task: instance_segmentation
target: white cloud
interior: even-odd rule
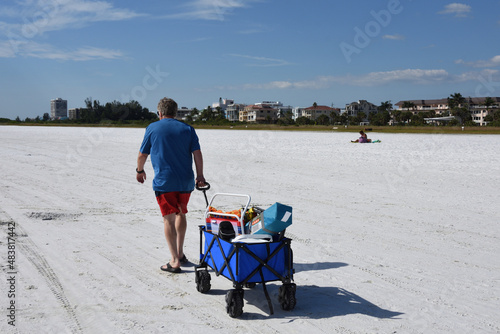
[[[463,61],[465,60],[460,59],[455,62],[458,64],[463,64],[468,66],[477,67],[496,67],[500,66],[500,55],[497,55],[488,60],[481,60],[469,62]]]
[[[187,9],[184,12],[176,14],[168,15],[169,18],[190,19],[215,20],[223,21],[227,15],[228,15],[235,9],[246,7],[249,2],[252,2],[256,0],[193,0],[181,6]]]
[[[105,1],[65,0],[26,0],[18,2],[18,7],[3,7],[0,16],[11,18],[10,22],[0,21],[0,33],[6,36],[8,40],[0,40],[0,58],[14,57],[18,54],[22,56],[50,59],[71,60],[115,59],[124,57],[120,51],[103,49],[91,47],[83,47],[73,51],[63,52],[47,44],[41,44],[36,41],[47,32],[79,28],[83,27],[95,22],[104,21],[120,21],[135,18],[143,15],[127,9],[115,8],[112,3]],[[13,23],[12,19],[18,21]]]
[[[314,78],[310,80],[296,81],[273,81],[265,83],[260,83],[244,84],[239,86],[227,87],[220,87],[221,89],[244,90],[301,89],[309,89],[313,90],[328,89],[336,84],[340,84],[344,86],[371,87],[398,83],[419,84],[417,85],[427,84],[456,83],[470,81],[478,81],[482,78],[498,77],[500,71],[490,70],[484,70],[480,72],[467,72],[457,75],[453,75],[442,69],[434,69],[430,70],[420,69],[406,69],[404,70],[399,70],[379,72],[373,72],[362,75],[354,76],[350,75],[342,76],[322,76]]]
[[[400,40],[405,40],[405,37],[401,35],[397,34],[393,35],[385,35],[382,37],[383,39]]]
[[[265,29],[257,28],[251,28],[247,29],[238,31],[238,33],[244,35],[248,35],[262,33],[266,31]]]
[[[10,17],[15,16],[21,23],[3,23],[9,30],[17,32],[28,38],[32,38],[35,35],[40,35],[45,32],[61,30],[71,28],[79,28],[87,25],[93,22],[106,21],[115,21],[126,20],[144,15],[126,9],[114,8],[110,2],[101,1],[65,0],[53,0],[49,1],[39,0],[31,4],[26,4],[18,9],[12,9],[9,11]]]
[[[254,56],[238,54],[229,54],[229,56],[243,58],[252,60],[252,63],[246,64],[248,66],[266,67],[281,66],[289,65],[292,64],[285,60],[263,57]]]
[[[456,18],[457,17],[466,17],[467,15],[471,10],[471,6],[465,4],[457,3],[452,3],[447,5],[446,5],[443,11],[439,12],[439,14],[454,14]]]
[[[500,71],[491,69],[484,69],[480,71],[476,71],[466,72],[461,74],[454,77],[454,82],[465,82],[469,81],[476,82],[479,86],[485,89],[489,90],[490,94],[496,91],[498,91],[498,87],[500,87]]]
[[[99,48],[87,46],[86,47],[82,47],[76,50],[69,53],[70,60],[83,61],[87,60],[104,59],[120,59],[126,57],[121,51],[117,50]]]
[[[403,81],[420,84],[440,82],[450,78],[450,76],[447,71],[442,69],[434,70],[412,69],[408,69],[404,70],[398,70],[382,72],[373,72],[362,76],[346,78],[346,82],[353,85],[366,86],[373,86],[390,83]]]
[[[61,50],[56,48],[49,44],[35,42],[31,40],[24,41],[16,41],[0,43],[0,57],[13,57],[16,55],[27,57],[65,61],[71,60],[74,61],[85,61],[101,59],[118,59],[125,58],[125,56],[121,51],[87,46],[78,48],[77,50]]]
[[[11,58],[15,57],[16,53],[15,52],[15,45],[8,41],[0,41],[0,58]]]

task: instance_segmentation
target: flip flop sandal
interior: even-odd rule
[[[166,271],[172,273],[179,273],[181,272],[181,268],[175,268],[170,265],[170,263],[166,263],[166,269],[165,266],[161,266],[160,268],[162,271]]]

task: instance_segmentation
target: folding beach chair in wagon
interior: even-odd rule
[[[234,288],[226,293],[226,311],[232,318],[239,317],[243,312],[243,306],[244,288],[253,288],[257,283],[261,283],[270,309],[270,314],[273,314],[273,307],[265,283],[273,281],[281,281],[278,299],[282,310],[292,310],[296,304],[296,285],[293,281],[293,256],[291,246],[291,239],[285,237],[285,227],[291,224],[291,207],[276,203],[268,209],[264,210],[254,207],[250,207],[250,195],[216,193],[208,203],[205,191],[209,188],[209,184],[206,188],[197,188],[204,191],[207,207],[204,217],[205,225],[200,226],[200,264],[195,267],[196,283],[197,290],[202,293],[209,293],[211,286],[211,278],[208,268],[212,269],[217,277],[221,275],[232,281]],[[241,209],[227,212],[223,212],[214,208],[215,202],[228,198],[241,198],[245,203]]]

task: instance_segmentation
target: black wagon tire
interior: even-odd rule
[[[243,296],[244,294],[242,289],[234,289],[229,291],[228,291],[226,295],[226,310],[230,317],[235,318],[236,318],[242,315],[244,302],[243,301]]]
[[[210,282],[211,280],[210,273],[206,270],[198,270],[200,271],[195,271],[195,279],[197,290],[201,293],[206,293],[210,290],[211,286]]]
[[[296,293],[296,284],[292,283],[288,283],[290,284],[283,284],[279,289],[279,302],[283,310],[288,311],[289,311],[295,308],[296,302],[295,291]]]

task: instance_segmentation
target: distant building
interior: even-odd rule
[[[412,100],[400,101],[394,105],[398,107],[398,110],[406,111],[410,111],[414,114],[420,112],[435,111],[437,115],[448,114],[448,99],[432,99],[430,100]],[[408,106],[411,105],[411,107]]]
[[[398,110],[407,111],[411,111],[414,115],[420,112],[435,111],[437,116],[447,116],[450,112],[447,98],[442,99],[420,100],[411,100],[401,101],[395,104],[398,108]],[[500,106],[500,97],[493,97],[489,98],[494,102],[491,106],[485,106],[486,97],[477,97],[473,98],[469,97],[465,97],[464,104],[458,107],[467,107],[471,114],[472,120],[480,126],[487,125],[487,122],[484,120],[487,115],[494,110],[498,109]]]
[[[278,101],[261,101],[263,102],[255,103],[255,106],[265,107],[270,107],[276,110],[276,117],[277,119],[282,118],[288,118],[286,117],[293,119],[293,107],[291,106],[284,106],[282,102]]]
[[[225,111],[229,105],[230,105],[234,104],[234,100],[230,99],[225,99],[219,98],[219,102],[217,103],[213,103],[212,105],[212,109],[220,108],[221,110]]]
[[[376,105],[365,100],[360,100],[357,102],[353,102],[349,104],[346,104],[345,111],[345,112],[348,116],[357,117],[359,112],[360,114],[362,111],[365,115],[365,117],[364,121],[365,121],[369,120],[367,119],[370,113],[377,113],[378,109]]]
[[[283,118],[288,118],[293,119],[293,112],[294,108],[291,106],[279,106],[275,108],[278,110],[277,111],[278,119]]]
[[[225,111],[225,115],[226,119],[232,122],[239,121],[239,112],[245,108],[247,106],[244,104],[230,104],[232,105],[228,105]]]
[[[60,98],[56,98],[58,99],[51,100],[51,118],[54,119],[59,119],[63,117],[68,117],[67,100],[64,100]]]
[[[275,108],[283,107],[283,104],[279,101],[263,101],[259,103],[255,103],[255,105],[260,106],[261,106],[265,105],[270,107]]]
[[[74,120],[82,118],[81,117],[81,108],[73,108],[68,110],[68,117],[70,120]]]
[[[304,116],[304,112],[305,108],[303,107],[296,107],[292,109],[293,116],[291,117],[295,120],[297,120],[297,118],[302,117]]]
[[[180,121],[185,121],[187,117],[188,116],[192,114],[193,109],[190,109],[186,107],[180,107],[182,108],[178,108],[175,119],[182,120]]]
[[[239,120],[249,122],[256,123],[273,122],[277,120],[277,116],[278,110],[268,105],[264,104],[258,104],[260,105],[254,104],[256,105],[251,105],[247,106],[239,112]]]
[[[308,118],[312,121],[314,121],[318,119],[321,115],[325,115],[329,118],[331,118],[332,114],[336,114],[337,116],[340,112],[340,109],[336,108],[334,108],[322,105],[317,105],[305,108],[304,108],[302,112],[302,116]]]
[[[500,97],[491,97],[494,103],[490,106],[485,106],[484,103],[486,99],[485,97],[481,98],[467,98],[467,102],[469,106],[469,111],[471,112],[471,116],[474,122],[482,126],[488,123],[483,119],[495,110],[499,109],[500,105]]]

